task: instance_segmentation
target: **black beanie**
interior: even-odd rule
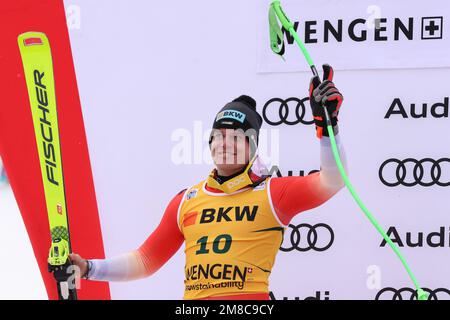
[[[242,95],[231,102],[227,104],[219,111],[214,120],[213,129],[227,128],[234,129],[242,129],[249,140],[252,157],[255,153],[258,145],[259,132],[263,122],[262,118],[256,110],[256,101],[248,95]],[[212,131],[209,143],[211,145],[213,135]]]
[[[215,118],[213,125],[213,129],[228,128],[237,129],[241,129],[245,132],[250,129],[255,130],[255,139],[257,144],[260,129],[262,125],[262,118],[256,110],[256,101],[248,95],[242,95],[231,102],[225,105],[218,113]]]

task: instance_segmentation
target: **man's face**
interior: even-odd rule
[[[212,135],[211,150],[211,154],[214,162],[219,171],[224,171],[228,172],[237,171],[248,164],[250,156],[250,147],[246,136],[243,130],[239,129],[236,130],[232,129],[214,129]]]

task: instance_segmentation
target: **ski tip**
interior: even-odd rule
[[[32,38],[25,38],[23,41],[23,42],[25,46],[38,45],[42,45],[43,43],[42,39],[40,38],[34,37],[30,37]]]
[[[43,45],[47,42],[46,40],[47,38],[45,34],[41,32],[27,32],[23,33],[18,36],[19,45],[29,47],[27,46]]]

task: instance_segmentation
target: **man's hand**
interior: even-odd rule
[[[88,267],[87,260],[83,259],[80,255],[73,253],[68,255],[73,265],[75,265],[79,267],[80,271],[80,275],[82,278],[85,277],[88,270]]]
[[[321,84],[318,76],[316,76],[311,79],[309,93],[310,103],[316,127],[317,136],[320,140],[324,136],[329,136],[326,126],[326,119],[323,106],[325,106],[330,116],[332,126],[335,136],[338,132],[338,126],[337,126],[339,110],[344,98],[332,82],[334,73],[333,68],[327,64],[322,65],[324,73],[323,76],[323,81]]]

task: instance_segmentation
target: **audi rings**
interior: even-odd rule
[[[405,288],[397,289],[390,287],[386,287],[388,288],[384,288],[377,293],[375,300],[417,300],[418,295],[417,294],[417,290],[410,288]],[[450,298],[450,290],[444,288],[440,288],[433,290],[426,288],[422,288],[425,292],[429,294],[428,300],[439,300],[439,298],[447,300]]]
[[[310,121],[305,120],[306,110],[305,102],[310,100],[308,97],[301,99],[294,97],[292,97],[285,100],[278,98],[274,98],[267,101],[263,108],[262,115],[265,122],[273,126],[277,126],[282,124],[291,125],[296,125],[300,123],[307,125],[313,124],[315,120],[311,119]],[[273,108],[278,108],[278,119],[269,119],[268,112],[268,107]],[[288,120],[291,109],[289,105],[290,101],[296,103],[295,108],[295,119]]]
[[[280,248],[281,251],[285,252],[289,252],[295,249],[301,252],[305,252],[311,250],[322,252],[330,248],[334,241],[334,232],[332,228],[327,224],[323,223],[312,225],[305,223],[303,223],[296,226],[292,224],[288,224],[292,231],[289,238],[291,243],[290,247],[283,247],[283,242]],[[306,239],[306,244],[302,242],[302,239]],[[301,230],[305,230],[303,234]],[[319,238],[322,240],[319,242]]]
[[[436,160],[429,158],[418,160],[412,158],[408,158],[402,161],[397,159],[392,158],[383,162],[379,170],[379,178],[384,185],[391,187],[395,187],[401,185],[409,187],[420,185],[426,187],[437,185],[443,187],[450,186],[450,179],[441,182],[442,174],[442,169],[441,164],[446,162],[450,163],[450,158],[443,158]],[[398,164],[395,170],[395,175],[396,181],[387,181],[386,177],[385,168],[390,163]],[[410,163],[414,164],[412,171],[413,181],[406,181],[407,172],[406,163]],[[429,178],[424,181],[425,171],[423,164],[428,162],[432,164],[429,170]]]

